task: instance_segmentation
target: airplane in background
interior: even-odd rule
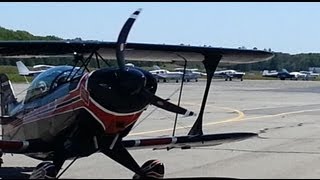
[[[319,73],[315,73],[312,71],[300,71],[300,73],[306,74],[306,80],[313,80],[320,76],[320,74]]]
[[[182,72],[172,72],[165,69],[155,69],[157,70],[153,70],[149,71],[157,80],[159,83],[161,79],[164,82],[166,82],[170,80],[174,80],[178,83],[182,78],[183,74]]]
[[[199,78],[206,75],[207,74],[198,71],[198,69],[177,68],[173,69],[177,72],[180,72],[184,74],[184,80],[188,82],[189,82],[194,79],[196,83],[198,81],[198,77]]]
[[[290,79],[294,80],[298,80],[299,79],[306,80],[307,76],[307,74],[299,72],[289,72],[289,74],[294,76],[293,77],[293,78]],[[284,71],[288,72],[285,68],[283,71]]]
[[[278,71],[274,70],[268,71],[270,70],[263,70],[262,75],[264,77],[271,77],[278,78]]]
[[[36,65],[32,67],[35,69],[39,69],[37,70],[29,70],[22,61],[17,61],[16,64],[18,71],[19,75],[26,76],[34,76],[34,77],[50,68],[54,67],[55,66],[47,65]]]
[[[224,70],[220,71],[216,71],[214,74],[214,76],[220,78],[224,78],[226,82],[227,81],[228,81],[229,78],[229,81],[232,81],[232,78],[236,78],[241,80],[242,81],[243,81],[243,77],[245,74],[245,72],[239,72],[235,70]]]
[[[279,78],[281,80],[289,79],[292,80],[297,80],[299,79],[306,80],[308,76],[306,73],[296,72],[289,72],[285,69],[282,69],[282,70],[278,72],[278,71],[273,70],[271,71],[265,70],[262,72],[262,76],[264,77],[268,77]]]
[[[55,66],[47,65],[37,65],[33,66],[33,69],[36,69],[34,70],[29,70],[22,61],[17,61],[16,64],[18,71],[19,75],[24,76],[25,79],[27,84],[29,84],[29,82],[26,76],[33,76],[34,79],[38,74],[39,74],[45,71],[50,68],[54,67]]]
[[[269,60],[273,57],[273,53],[265,51],[207,47],[134,43],[126,43],[129,32],[141,10],[137,10],[130,17],[123,26],[119,34],[117,42],[79,41],[0,41],[0,58],[8,58],[12,56],[35,57],[48,57],[56,55],[63,55],[74,59],[72,66],[59,66],[53,67],[39,74],[31,83],[27,90],[25,97],[22,101],[17,101],[10,81],[5,73],[0,74],[0,92],[2,138],[0,142],[1,153],[14,153],[23,154],[42,161],[33,171],[30,176],[31,179],[58,178],[79,158],[86,157],[98,152],[103,154],[135,173],[133,178],[164,178],[164,164],[157,160],[147,160],[141,167],[127,150],[131,149],[154,148],[169,150],[174,148],[189,149],[193,147],[212,146],[238,141],[258,136],[256,133],[242,132],[211,134],[204,134],[202,130],[203,117],[214,71],[219,63],[237,64],[242,63],[251,63]],[[192,127],[187,135],[176,136],[173,132],[173,136],[135,139],[124,139],[130,132],[140,116],[151,104],[167,111],[189,117],[196,116],[194,112],[179,106],[180,102],[176,105],[156,95],[157,85],[157,80],[151,73],[140,68],[127,66],[125,64],[127,60],[174,62],[203,62],[207,75],[207,82],[202,100],[202,104]],[[97,62],[97,69],[90,71],[88,64],[92,61],[103,62],[107,64],[105,59],[117,61],[118,66],[102,68]],[[60,174],[61,168],[67,159],[73,160]]]

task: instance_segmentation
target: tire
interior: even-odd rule
[[[141,167],[142,172],[146,174],[145,175],[144,177],[140,177],[139,175],[135,174],[133,177],[133,179],[163,179],[165,171],[164,164],[157,160],[149,160],[145,162]]]
[[[54,164],[51,162],[41,162],[33,171],[30,176],[29,179],[54,179],[56,177],[57,173],[57,171]]]

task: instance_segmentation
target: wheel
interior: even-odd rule
[[[141,167],[142,172],[145,173],[145,177],[140,177],[139,175],[135,174],[133,177],[133,179],[162,179],[164,176],[164,164],[157,160],[149,160],[145,162]]]
[[[51,162],[41,162],[33,171],[30,176],[29,179],[54,179],[56,177],[57,173],[57,171],[54,164]]]

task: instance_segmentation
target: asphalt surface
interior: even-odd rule
[[[160,159],[165,165],[165,178],[211,177],[238,178],[320,178],[320,165],[320,82],[312,81],[248,80],[241,81],[237,80],[227,81],[215,79],[212,84],[204,116],[204,125],[203,129],[205,134],[236,132],[249,132],[258,133],[260,136],[246,140],[209,147],[197,148],[186,150],[177,149],[167,150],[135,150],[129,151],[140,165],[150,159]],[[88,179],[131,178],[133,173],[102,154],[98,153],[85,158],[78,159],[60,178],[84,178]],[[126,139],[166,136],[172,135],[172,129],[174,124],[175,114],[150,106],[143,114],[133,130]],[[15,155],[5,154],[3,158],[4,164],[0,171],[0,178],[24,178],[40,161],[32,159],[23,155]],[[181,105],[198,113],[200,107],[205,85],[204,81],[185,83]],[[160,83],[156,94],[166,99],[173,94],[170,101],[177,103],[179,92],[174,93],[181,85],[173,83]],[[194,121],[196,117],[183,118],[178,116],[176,135],[186,135]],[[21,92],[27,85],[14,84],[15,93]],[[67,161],[63,167],[65,168],[72,161]],[[22,92],[19,98],[24,97]]]

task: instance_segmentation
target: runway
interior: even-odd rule
[[[320,165],[320,82],[312,81],[249,80],[239,81],[225,81],[214,78],[204,114],[203,130],[205,134],[219,133],[246,132],[258,133],[259,137],[249,139],[242,141],[215,146],[183,150],[179,149],[165,150],[135,150],[129,151],[140,165],[150,159],[160,159],[165,165],[165,178],[194,177],[257,178],[320,178]],[[97,153],[88,157],[77,160],[60,178],[110,179],[131,178],[133,173],[102,154]],[[132,131],[126,139],[130,139],[163,136],[171,136],[175,118],[175,114],[150,106],[142,115]],[[181,105],[198,113],[205,87],[204,81],[186,83],[183,89]],[[40,161],[32,159],[23,155],[15,155],[5,154],[3,157],[5,170],[0,170],[0,177],[7,178],[7,173],[15,171],[19,173],[37,165]],[[170,98],[171,102],[177,103],[180,84],[172,82],[173,83],[158,83],[158,90],[156,94],[163,98]],[[186,135],[193,123],[196,117],[183,118],[179,115],[175,135]],[[27,85],[19,84],[13,84],[16,93],[23,91]],[[66,168],[71,161],[67,161],[62,168]],[[19,98],[23,97],[25,93],[20,93]],[[13,167],[24,167],[19,169]]]

